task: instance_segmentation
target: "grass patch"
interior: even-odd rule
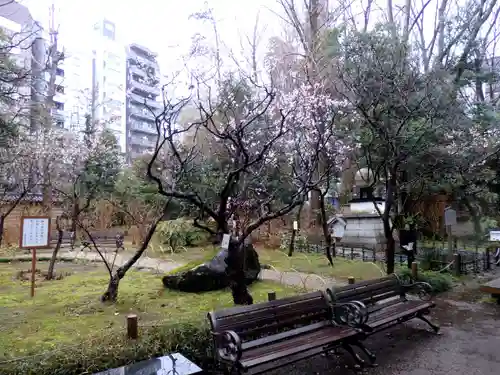
[[[340,257],[334,258],[334,266],[330,266],[324,254],[295,252],[292,257],[288,257],[287,254],[279,250],[258,249],[260,263],[270,265],[280,271],[288,271],[292,270],[307,273],[313,273],[321,276],[330,277],[341,280],[345,280],[352,276],[358,281],[376,278],[384,275],[383,269],[378,265],[372,262],[365,262],[358,260],[350,260]]]
[[[100,268],[75,273],[61,280],[41,282],[37,287],[34,300],[29,297],[29,283],[14,278],[17,272],[26,268],[26,264],[0,264],[0,318],[2,322],[0,333],[0,367],[5,360],[63,348],[99,339],[104,335],[117,338],[123,335],[125,328],[125,314],[137,312],[143,332],[147,332],[147,326],[157,326],[195,322],[199,325],[206,320],[205,316],[208,311],[232,305],[231,293],[227,290],[198,294],[192,294],[170,291],[163,288],[160,277],[147,272],[131,270],[121,282],[118,302],[114,305],[105,305],[99,302],[99,298],[105,289],[108,281],[107,273]],[[255,301],[260,302],[265,301],[270,290],[276,290],[279,297],[296,294],[296,289],[269,282],[258,282],[250,288]],[[39,269],[46,269],[47,264],[39,263]]]

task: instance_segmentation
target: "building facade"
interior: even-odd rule
[[[126,124],[127,130],[127,159],[130,161],[142,155],[153,152],[156,144],[157,134],[155,119],[156,115],[162,111],[163,105],[159,100],[161,96],[159,66],[157,60],[157,54],[145,47],[137,44],[130,44],[127,48],[127,59],[126,63],[127,69]]]
[[[117,38],[115,23],[105,19],[95,24],[94,29],[92,68],[92,112],[93,118],[99,121],[105,127],[111,130],[116,136],[122,152],[126,152],[127,137],[126,126],[126,55],[124,45],[119,42]]]

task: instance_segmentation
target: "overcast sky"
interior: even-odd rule
[[[104,17],[115,23],[118,37],[125,44],[135,42],[146,46],[159,54],[161,69],[164,71],[174,67],[181,54],[186,53],[191,43],[191,38],[196,32],[200,32],[208,38],[209,29],[203,27],[200,21],[189,20],[189,15],[204,9],[204,0],[171,1],[167,0],[54,0],[56,11],[56,24],[60,24],[61,38],[64,45],[70,46],[76,44],[82,46],[90,42],[89,35],[95,22]],[[210,5],[214,10],[218,27],[224,43],[235,51],[240,49],[240,38],[251,35],[258,13],[260,29],[265,33],[262,48],[265,48],[266,41],[271,35],[280,33],[281,27],[276,21],[276,17],[269,11],[269,7],[276,7],[276,2],[272,0],[210,0]],[[35,17],[46,23],[49,18],[49,10],[53,0],[21,0],[22,3],[28,6]]]

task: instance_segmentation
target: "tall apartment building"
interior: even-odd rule
[[[16,74],[8,79],[15,79],[16,84],[10,85],[5,81],[2,82],[2,116],[13,116],[28,123],[29,119],[31,104],[31,97],[33,93],[31,75],[32,68],[35,60],[40,61],[45,57],[44,43],[42,43],[43,31],[42,27],[33,18],[28,8],[16,2],[12,2],[8,0],[0,0],[0,27],[2,35],[2,43],[1,50],[2,54],[8,55],[16,65]],[[9,97],[13,100],[4,100]],[[43,91],[42,86],[39,91]]]
[[[72,131],[80,131],[84,129],[85,125],[85,116],[92,113],[92,63],[93,57],[91,51],[80,47],[67,44],[69,45],[64,45],[64,60],[59,65],[56,74],[56,94],[54,98],[55,106],[59,106],[59,110],[62,114],[64,119],[63,127]]]
[[[95,36],[93,40],[92,79],[92,111],[93,118],[101,122],[104,126],[112,131],[116,136],[122,152],[126,152],[127,137],[126,126],[126,55],[124,45],[117,40],[116,28],[114,23],[105,19],[94,25]]]
[[[153,151],[156,143],[157,135],[155,120],[155,115],[162,111],[163,105],[157,100],[161,96],[159,66],[157,60],[157,54],[145,47],[137,44],[130,44],[127,48],[127,87],[126,110],[127,144],[126,150],[129,161],[139,156]]]

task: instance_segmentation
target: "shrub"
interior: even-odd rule
[[[7,362],[0,363],[0,374],[19,375],[55,375],[90,374],[159,356],[169,353],[180,352],[205,370],[214,368],[213,357],[211,351],[211,341],[208,326],[206,321],[197,320],[188,322],[180,322],[163,326],[142,327],[139,339],[134,341],[125,339],[123,332],[105,336],[97,336],[75,347],[75,346],[62,347],[58,350]]]
[[[431,271],[423,271],[418,273],[418,277],[416,281],[429,283],[432,287],[435,294],[443,293],[449,290],[453,287],[454,279],[450,274]],[[405,268],[398,272],[398,276],[404,279],[409,279],[411,276],[411,270]]]
[[[164,221],[159,224],[157,228],[157,235],[162,243],[168,245],[171,252],[176,252],[180,250],[184,247],[189,247],[203,244],[207,242],[209,235],[204,230],[194,227],[191,220],[188,220],[181,218],[173,220]]]

